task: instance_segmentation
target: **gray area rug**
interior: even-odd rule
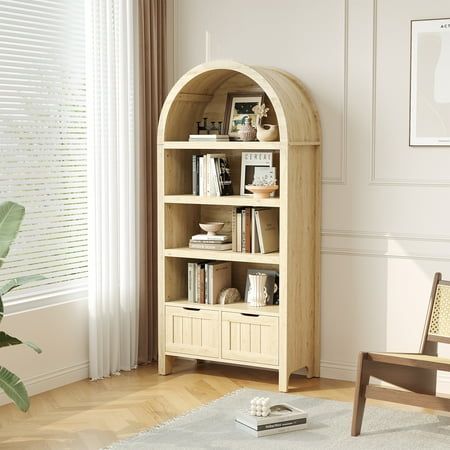
[[[309,449],[450,449],[450,417],[401,411],[396,409],[366,406],[361,437],[350,437],[352,404],[290,394],[283,394],[247,389],[241,389],[163,424],[108,447],[115,450],[135,449],[269,449],[274,450]],[[237,428],[234,422],[235,412],[241,408],[245,409],[251,399],[256,396],[270,397],[273,403],[286,402],[308,412],[309,427],[304,430],[256,438]]]

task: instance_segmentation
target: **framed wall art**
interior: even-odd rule
[[[253,126],[256,127],[256,115],[252,109],[254,106],[262,104],[264,99],[264,92],[256,92],[244,93],[240,92],[238,93],[228,93],[227,101],[224,120],[224,124],[225,134],[228,134],[231,140],[239,140],[238,132],[244,124],[245,117],[249,117]]]
[[[410,127],[409,146],[450,146],[450,18],[448,19],[415,20],[411,22],[410,108]]]

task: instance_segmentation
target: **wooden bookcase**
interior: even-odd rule
[[[252,67],[229,61],[218,61],[197,66],[182,77],[171,90],[162,109],[158,133],[158,224],[159,372],[163,375],[171,373],[173,357],[182,357],[275,369],[279,371],[279,389],[287,392],[290,373],[305,368],[308,377],[319,376],[320,350],[320,247],[321,131],[317,111],[308,93],[300,81],[288,73],[272,68]],[[192,155],[218,152],[227,154],[231,166],[234,192],[239,193],[241,152],[250,151],[273,151],[276,162],[279,188],[278,197],[260,200],[245,196],[204,197],[192,195]],[[248,268],[278,269],[280,277],[280,305],[255,308],[243,303],[224,305],[193,304],[187,301],[187,263],[196,260],[212,260],[231,261],[233,286],[238,288],[243,296]],[[280,236],[279,253],[258,254],[188,249],[189,238],[200,231],[197,224],[203,220],[220,220],[229,223],[233,206],[261,206],[279,209]],[[270,112],[266,123],[279,123],[280,140],[276,142],[188,142],[188,135],[195,132],[195,122],[203,117],[218,121],[223,119],[227,93],[257,91],[263,89]]]

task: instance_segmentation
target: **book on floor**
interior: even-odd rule
[[[306,412],[291,405],[282,403],[284,404],[273,405],[270,409],[271,412],[269,416],[263,417],[252,416],[246,411],[240,411],[236,414],[235,421],[238,427],[257,437],[293,431],[307,428],[307,414]]]

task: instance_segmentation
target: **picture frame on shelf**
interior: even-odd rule
[[[256,123],[257,117],[252,108],[257,105],[261,105],[264,101],[265,94],[262,92],[234,92],[228,93],[224,119],[224,133],[229,135],[230,140],[240,140],[238,133],[244,124],[245,118],[250,117],[252,125],[256,127]]]
[[[410,113],[409,146],[450,146],[450,89],[448,80],[450,76],[450,18],[445,19],[424,19],[411,21],[410,70]]]
[[[241,172],[240,191],[240,195],[253,195],[245,186],[250,185],[254,182],[255,172],[256,168],[271,168],[273,164],[273,152],[242,152],[241,163]]]

